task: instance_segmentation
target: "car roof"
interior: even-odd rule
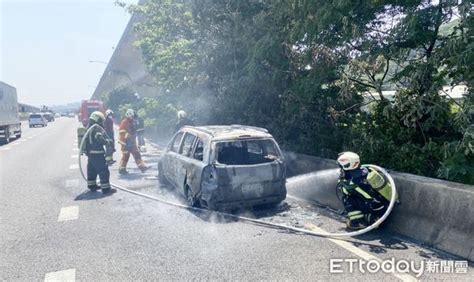
[[[183,130],[198,133],[205,134],[211,137],[211,139],[216,141],[223,140],[249,138],[273,138],[266,129],[252,126],[238,125],[213,125],[211,126],[187,126],[183,127]]]

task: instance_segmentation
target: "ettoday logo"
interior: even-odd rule
[[[441,261],[422,260],[417,262],[416,261],[402,260],[396,260],[393,258],[386,260],[367,260],[346,258],[348,259],[330,259],[330,273],[344,273],[344,266],[348,266],[348,272],[353,273],[357,270],[361,273],[379,273],[381,272],[389,274],[398,274],[409,273],[413,274],[418,278],[422,276],[425,272],[430,273],[452,273],[465,274],[468,270],[468,261],[441,260]]]

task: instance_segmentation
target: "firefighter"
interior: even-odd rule
[[[112,110],[108,109],[105,113],[105,115],[106,119],[104,124],[105,126],[105,130],[108,136],[112,141],[112,147],[114,153],[115,151],[115,147],[114,128],[114,119],[113,117],[114,113]]]
[[[121,144],[122,158],[120,162],[119,169],[119,174],[128,174],[126,167],[131,153],[139,169],[144,172],[151,167],[146,165],[141,158],[141,155],[138,149],[137,144],[137,139],[136,124],[134,119],[135,113],[133,109],[128,109],[125,114],[125,118],[121,121],[119,129],[119,138],[118,143]]]
[[[181,110],[177,112],[177,116],[178,120],[177,124],[175,126],[175,131],[177,131],[181,129],[183,127],[187,125],[194,125],[193,121],[188,118],[186,112],[182,110]]]
[[[347,228],[351,230],[360,230],[372,224],[384,214],[389,205],[391,194],[391,186],[381,174],[372,168],[361,167],[359,154],[351,152],[342,152],[336,161],[341,169],[341,174],[338,183],[338,188],[342,193],[342,199],[348,219],[347,224]]]
[[[135,117],[137,132],[137,137],[138,147],[140,150],[140,152],[145,153],[146,151],[146,149],[144,135],[145,128],[144,127],[144,119],[137,113],[135,113]]]
[[[112,157],[110,154],[112,141],[106,138],[101,129],[94,127],[86,137],[85,146],[85,152],[88,158],[87,169],[87,183],[88,187],[91,191],[95,191],[101,189],[104,194],[117,192],[116,190],[111,188],[109,181],[110,173],[107,165],[112,161]],[[103,128],[104,126],[105,117],[100,111],[95,111],[90,115],[88,128],[89,128],[96,124]],[[97,175],[100,179],[100,186],[97,185]]]

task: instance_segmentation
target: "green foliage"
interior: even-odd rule
[[[166,104],[158,99],[145,97],[143,100],[143,107],[139,111],[139,115],[141,111],[145,117],[145,126],[149,128],[154,130],[159,136],[170,136],[173,132],[174,128],[173,126],[176,121],[176,115],[177,109],[171,104]]]
[[[132,106],[131,105],[137,102],[137,98],[134,96],[135,92],[131,89],[124,87],[116,89],[106,95],[104,99],[105,105],[115,113],[120,113],[120,116],[124,116],[126,109],[124,105]]]
[[[162,1],[150,1],[145,5],[134,5],[129,8],[131,12],[144,16],[144,20],[138,23],[135,27],[141,34],[141,38],[136,41],[136,45],[142,49],[144,60],[151,74],[155,75],[158,79],[158,85],[170,90],[188,86],[199,81],[201,75],[199,69],[200,60],[203,54],[199,51],[200,44],[199,36],[197,36],[189,1],[178,1],[164,0]]]
[[[151,0],[142,5],[129,7],[141,20],[135,27],[139,37],[136,43],[141,49],[145,63],[163,92],[155,97],[143,99],[138,105],[146,118],[146,124],[164,135],[172,131],[177,109],[185,109],[198,123],[219,124],[244,123],[268,128],[286,149],[333,158],[341,151],[349,149],[360,153],[365,162],[377,163],[388,168],[473,184],[473,100],[471,92],[460,102],[440,93],[444,85],[465,85],[473,91],[473,25],[471,1],[379,0],[345,1],[307,0]],[[125,96],[110,104],[130,103]],[[392,100],[383,90],[396,90]],[[369,110],[360,110],[366,103]]]

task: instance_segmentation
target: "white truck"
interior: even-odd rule
[[[17,97],[16,88],[1,81],[0,82],[0,144],[6,144],[10,142],[11,138],[21,138],[21,125],[18,112],[18,104]]]

